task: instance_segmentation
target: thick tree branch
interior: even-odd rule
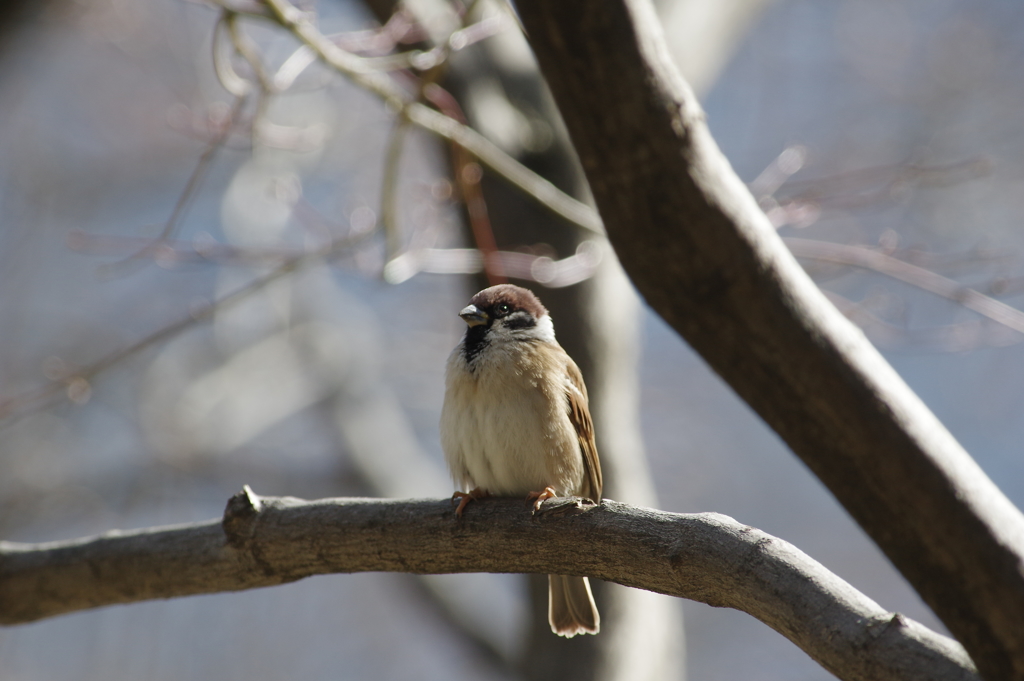
[[[554,499],[535,517],[522,500],[494,499],[473,503],[461,520],[455,518],[449,501],[413,500],[328,499],[310,502],[292,498],[258,497],[247,488],[231,499],[222,520],[106,534],[79,540],[34,545],[0,542],[0,623],[13,624],[104,605],[277,585],[317,574],[375,571],[426,573],[501,572],[585,574],[630,586],[746,611],[789,638],[830,671],[844,679],[977,679],[971,662],[959,644],[895,613],[888,612],[793,546],[719,514],[673,514],[606,501],[600,507]]]
[[[652,7],[643,0],[610,0],[606,2],[517,0],[516,6],[582,162],[605,225],[620,260],[644,297],[788,443],[864,528],[972,655],[986,679],[1024,681],[1024,518],[857,330],[833,307],[800,268],[711,138],[698,103],[669,60]]]

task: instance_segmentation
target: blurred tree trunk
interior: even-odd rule
[[[588,386],[606,484],[605,495],[643,505],[658,506],[644,454],[639,419],[638,360],[641,323],[639,301],[608,246],[599,241],[604,259],[592,277],[577,285],[551,290],[526,281],[541,297],[555,321],[559,341],[580,366]],[[548,591],[546,575],[530,576],[532,613],[521,669],[524,678],[540,681],[559,679],[646,679],[681,678],[685,648],[679,604],[655,595],[608,584],[593,584],[602,617],[602,634],[567,640],[552,635],[547,621]],[[587,195],[585,180],[542,80],[534,68],[516,69],[516,57],[485,43],[477,51],[458,54],[445,83],[464,105],[470,125],[486,131],[495,125],[483,117],[503,109],[509,122],[529,120],[529,127],[519,125],[526,134],[541,137],[504,149],[564,191],[583,200]],[[481,185],[497,247],[503,251],[538,245],[556,259],[571,256],[588,235],[526,200],[517,189],[485,173]],[[490,284],[486,276],[476,276],[470,288],[476,291]],[[492,141],[510,138],[497,132]]]
[[[647,506],[658,506],[647,465],[640,428],[638,369],[641,318],[639,300],[606,243],[599,241],[604,259],[592,277],[578,285],[548,290],[535,283],[525,283],[539,293],[555,321],[559,341],[580,366],[588,386],[606,486],[605,496]],[[602,634],[566,640],[552,635],[547,621],[548,587],[545,575],[530,576],[532,612],[521,670],[524,678],[540,681],[563,679],[647,679],[682,678],[685,648],[680,605],[652,594],[595,581],[594,587],[602,618]],[[488,132],[495,124],[483,117],[504,109],[504,121],[519,122],[521,130],[536,139],[523,139],[521,147],[506,146],[505,150],[569,194],[586,201],[588,195],[585,180],[545,85],[534,67],[518,69],[509,36],[456,56],[446,84],[464,105],[470,125]],[[497,246],[503,251],[529,246],[549,247],[551,258],[570,257],[588,235],[522,197],[519,190],[486,173],[481,184]],[[475,277],[471,287],[475,291],[490,284],[483,275]],[[496,130],[492,142],[510,138]]]
[[[605,496],[647,506],[658,506],[640,437],[638,367],[641,317],[638,298],[606,242],[598,240],[603,260],[592,278],[574,286],[548,290],[535,283],[521,281],[537,291],[555,321],[559,341],[580,367],[588,386],[606,484]],[[602,619],[602,634],[565,640],[552,634],[547,621],[547,578],[543,575],[530,576],[531,616],[519,670],[523,678],[539,681],[608,679],[639,681],[683,677],[685,648],[680,604],[662,596],[609,584],[593,584]],[[585,201],[588,196],[586,182],[557,111],[526,44],[519,32],[510,31],[454,54],[441,82],[459,103],[470,123],[516,158],[566,192]],[[523,197],[519,190],[484,172],[480,186],[497,247],[502,250],[538,246],[554,259],[570,256],[588,235]],[[426,26],[440,26],[439,39],[458,27],[442,16],[447,7],[416,1],[407,5]],[[396,5],[386,0],[367,2],[383,24]],[[467,297],[490,284],[486,276],[478,275],[467,286]],[[467,241],[474,241],[467,226]]]
[[[581,367],[589,390],[608,497],[646,506],[658,506],[645,455],[640,425],[638,365],[642,319],[638,297],[606,242],[596,241],[603,260],[592,277],[579,284],[559,289],[544,289],[535,283],[525,282],[539,293],[554,318],[559,341]],[[469,122],[514,157],[574,197],[590,201],[587,184],[560,117],[524,38],[517,32],[506,32],[453,55],[441,83],[458,101]],[[568,640],[553,636],[547,623],[547,577],[531,576],[532,617],[520,672],[527,679],[646,679],[683,678],[685,666],[685,648],[680,604],[649,593],[606,584],[593,585],[602,615],[602,634]],[[494,239],[499,250],[538,247],[554,258],[570,257],[584,240],[595,238],[523,198],[520,191],[485,172],[480,185]],[[693,0],[663,4],[681,45],[699,44],[712,53],[707,60],[693,60],[689,76],[708,85],[764,0],[733,0],[716,4],[714,9]],[[404,3],[425,26],[434,26],[439,40],[458,27],[446,4],[417,0]],[[382,24],[397,7],[391,0],[366,0]],[[466,297],[491,283],[484,274],[473,278]]]
[[[6,52],[12,40],[16,40],[24,28],[53,6],[58,5],[58,0],[46,0],[38,2],[29,2],[25,0],[0,0],[0,54]]]

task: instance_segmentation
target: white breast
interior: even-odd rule
[[[449,357],[446,375],[446,394],[440,422],[442,447],[453,478],[466,491],[477,487],[498,496],[523,495],[552,486],[560,495],[578,494],[584,472],[577,436],[568,416],[566,355],[556,343],[536,342],[493,343],[474,359],[472,368],[467,364],[460,345]]]

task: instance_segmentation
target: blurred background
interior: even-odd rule
[[[0,38],[0,538],[33,542],[216,517],[244,483],[264,495],[437,497],[451,494],[437,433],[445,359],[465,328],[457,314],[472,293],[505,274],[534,289],[552,311],[560,339],[587,374],[610,498],[677,512],[718,511],[791,542],[881,604],[942,631],[942,627],[864,534],[780,441],[635,295],[600,238],[555,219],[533,201],[424,132],[400,126],[380,100],[312,60],[284,30],[258,18],[225,19],[218,6],[183,0],[49,0],[7,20]],[[674,57],[699,93],[718,143],[806,267],[838,306],[853,319],[1013,501],[1024,501],[1024,316],[1013,308],[1024,305],[1024,76],[1024,7],[1012,0],[665,1],[659,7]],[[0,681],[47,679],[477,679],[558,678],[825,679],[832,677],[784,638],[745,614],[618,588],[598,593],[606,625],[601,635],[566,643],[547,632],[536,583],[519,576],[358,574],[320,577],[272,589],[112,607],[0,630]],[[390,62],[393,82],[474,125],[504,150],[585,201],[587,191],[514,21],[502,7],[423,2],[394,3],[320,0],[318,28],[347,49],[372,57],[417,50],[412,60]]]

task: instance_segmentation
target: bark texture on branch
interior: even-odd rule
[[[1003,495],[856,328],[833,307],[799,267],[711,138],[698,103],[670,62],[651,6],[643,0],[611,0],[607,2],[518,0],[516,6],[582,162],[607,231],[623,265],[646,300],[749,403],[823,481],[969,651],[986,679],[1024,681],[1024,517]]]
[[[13,624],[104,605],[275,585],[318,574],[370,571],[427,573],[504,572],[583,574],[635,587],[746,611],[786,636],[839,678],[853,680],[978,679],[969,658],[957,643],[897,614],[886,611],[792,545],[719,514],[673,514],[607,501],[598,507],[556,499],[545,504],[545,513],[531,516],[529,506],[519,499],[490,499],[473,503],[459,521],[447,500],[410,500],[328,499],[310,502],[292,498],[260,498],[247,488],[230,501],[223,519],[193,524],[104,534],[98,537],[36,545],[0,542],[0,623]]]

